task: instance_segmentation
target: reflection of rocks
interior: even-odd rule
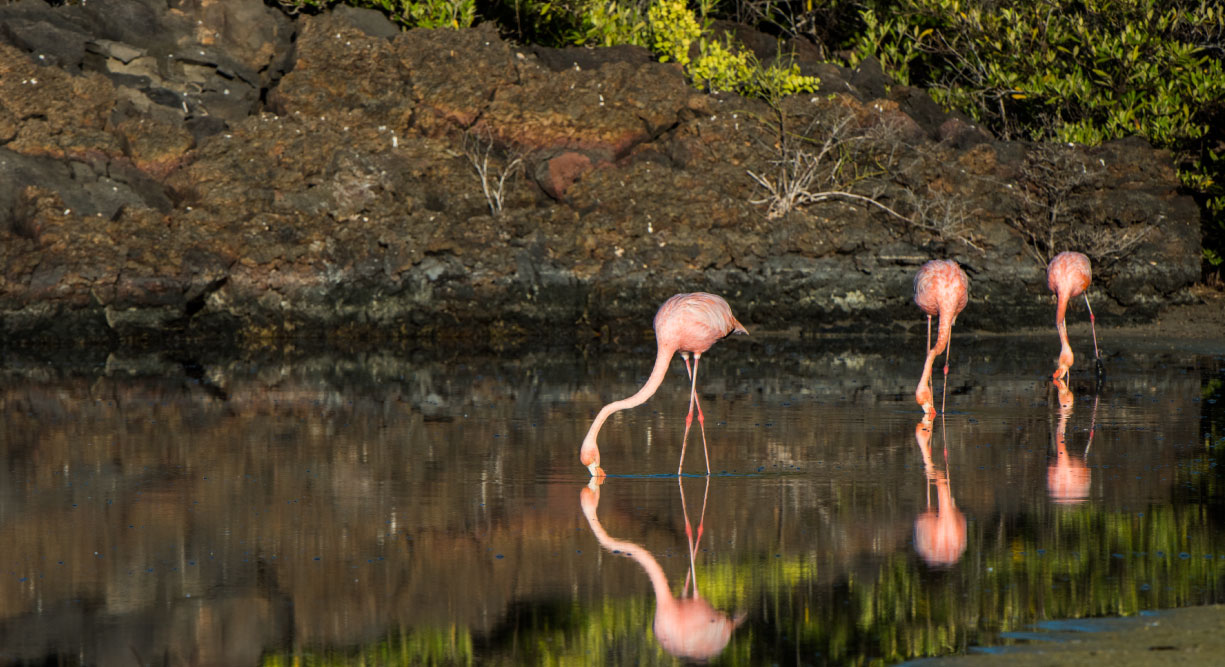
[[[0,623],[0,642],[7,660],[34,662],[63,654],[66,638],[85,638],[86,645],[71,647],[91,664],[106,665],[143,664],[238,665],[258,664],[267,647],[285,642],[289,636],[286,621],[289,610],[257,594],[249,597],[214,596],[209,599],[178,600],[165,607],[160,601],[155,605],[144,605],[128,613],[112,611],[101,619],[85,601],[63,601],[42,613]],[[110,628],[108,632],[97,632],[99,626]]]
[[[4,337],[87,340],[148,335],[236,335],[256,342],[286,336],[476,339],[493,345],[534,332],[560,338],[620,321],[646,322],[660,301],[673,292],[698,288],[725,293],[748,324],[831,328],[910,318],[909,279],[916,265],[935,255],[953,255],[973,273],[975,301],[963,317],[968,326],[996,327],[1049,312],[1041,266],[1030,258],[1009,220],[1037,214],[1019,186],[1032,146],[994,141],[961,117],[940,112],[923,91],[893,85],[870,63],[853,72],[821,61],[812,47],[799,53],[803,69],[823,76],[833,97],[793,98],[782,104],[792,127],[802,127],[817,114],[847,114],[864,133],[895,133],[894,154],[903,161],[879,187],[889,205],[904,207],[915,192],[939,214],[965,210],[982,253],[846,203],[824,203],[766,222],[747,172],[773,170],[773,138],[755,118],[770,117],[766,105],[732,96],[702,95],[686,85],[678,69],[631,47],[580,51],[518,48],[487,26],[465,31],[397,31],[376,13],[355,10],[291,19],[255,0],[167,6],[150,0],[118,0],[102,6],[19,3],[0,6],[0,310]],[[1066,216],[1077,225],[1117,229],[1161,221],[1132,258],[1094,272],[1104,317],[1148,317],[1200,275],[1198,209],[1179,192],[1167,155],[1127,140],[1094,149],[1068,149],[1069,163],[1100,165],[1069,193]],[[492,143],[495,172],[509,151],[525,155],[528,167],[508,181],[504,213],[494,219],[463,149],[464,131]],[[767,56],[775,52],[766,36],[724,25]]]

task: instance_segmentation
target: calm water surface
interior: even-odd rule
[[[1225,345],[1194,348],[1164,341],[1109,341],[1106,384],[1094,388],[1091,349],[1082,349],[1065,393],[1048,380],[1059,347],[1052,335],[1039,338],[955,337],[947,415],[927,424],[912,400],[922,356],[921,340],[739,338],[721,343],[703,358],[700,386],[714,476],[706,478],[699,432],[690,435],[685,478],[675,476],[689,388],[679,358],[653,400],[608,420],[599,439],[607,480],[596,486],[578,460],[579,443],[599,406],[635,392],[650,371],[654,347],[447,357],[403,351],[229,356],[59,354],[53,360],[10,352],[0,358],[0,663],[226,665],[488,663],[669,664],[684,656],[741,664],[885,663],[1003,643],[1040,620],[1125,614],[1225,600],[1225,373]]]

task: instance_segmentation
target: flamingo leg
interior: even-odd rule
[[[686,417],[684,434],[682,441],[682,449],[677,472],[678,476],[682,474],[684,457],[687,444],[687,437],[692,425],[694,408],[696,397],[696,375],[697,365],[701,355],[695,352],[694,359],[693,372],[691,376],[691,391],[689,399],[689,409]],[[700,427],[702,427],[702,420],[700,405],[698,406]],[[703,439],[705,444],[704,427],[703,429]]]
[[[685,434],[688,435],[688,428],[693,422],[693,406],[697,406],[697,427],[702,433],[702,453],[706,458],[706,475],[710,476],[710,452],[706,444],[706,414],[702,414],[702,400],[697,395],[697,361],[702,358],[702,352],[694,352],[693,357],[693,380],[690,386],[690,412],[685,418]],[[685,443],[681,443],[681,462],[684,466]],[[676,466],[676,475],[680,475],[682,466]]]
[[[696,393],[696,379],[698,363],[700,357],[700,353],[694,353],[693,382],[691,390],[693,402],[697,406],[699,426],[702,438],[705,459],[707,472],[708,477],[710,474],[709,457],[708,452],[707,441],[704,430],[704,415],[700,403],[700,399]]]
[[[1086,306],[1090,314],[1091,326],[1095,349],[1095,358],[1100,358],[1100,353],[1099,353],[1095,330],[1095,317],[1092,310],[1086,293],[1084,296],[1086,302]]]
[[[687,377],[692,378],[692,374],[689,362],[689,356],[687,352],[681,352],[680,355],[684,361],[687,373]]]

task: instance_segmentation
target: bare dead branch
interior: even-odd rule
[[[1156,228],[1150,224],[1113,225],[1106,221],[1092,221],[1093,211],[1077,209],[1082,198],[1077,195],[1102,177],[1105,169],[1070,149],[1061,145],[1043,144],[1033,150],[1022,167],[1019,187],[1013,190],[1022,202],[1023,214],[1008,221],[1026,240],[1026,249],[1035,260],[1044,266],[1060,251],[1072,249],[1085,253],[1095,264],[1108,265],[1130,254]]]
[[[499,168],[496,163],[491,166],[491,157],[494,151],[494,141],[487,132],[479,136],[471,129],[464,133],[462,149],[480,179],[482,190],[492,215],[496,217],[502,213],[508,179],[522,168],[525,157],[521,150],[513,150],[505,157],[503,165]]]
[[[900,122],[891,122],[887,119],[864,128],[856,124],[854,115],[846,113],[831,120],[815,117],[800,135],[785,130],[786,117],[779,111],[777,124],[770,127],[776,134],[777,158],[769,162],[771,170],[745,171],[763,192],[762,196],[749,200],[753,204],[767,206],[767,219],[776,219],[798,208],[832,200],[840,200],[873,207],[913,228],[926,231],[946,242],[959,242],[980,252],[985,252],[973,237],[964,207],[927,187],[927,196],[918,195],[902,175],[921,163],[922,158],[912,156],[905,165],[903,155],[908,149]],[[912,211],[908,212],[884,202],[887,192],[900,190]]]

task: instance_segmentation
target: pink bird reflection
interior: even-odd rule
[[[603,478],[594,477],[580,493],[580,506],[593,532],[603,548],[612,552],[618,552],[633,559],[644,569],[652,584],[657,604],[653,628],[656,639],[665,651],[676,657],[694,660],[707,660],[721,653],[727,645],[734,630],[744,621],[745,615],[741,612],[731,616],[717,610],[706,600],[700,596],[696,579],[695,557],[703,532],[703,525],[709,482],[707,478],[703,500],[702,515],[699,519],[696,539],[688,516],[682,480],[678,477],[686,528],[690,561],[689,569],[680,597],[673,595],[663,570],[657,560],[641,545],[612,537],[604,530],[597,517],[597,511]]]
[[[928,485],[928,509],[915,518],[915,548],[922,559],[932,567],[948,567],[958,562],[966,549],[967,539],[967,522],[965,516],[957,507],[952,494],[947,473],[947,447],[945,451],[946,470],[938,470],[932,462],[930,443],[932,435],[932,418],[929,413],[915,427],[915,438],[921,453]],[[930,485],[935,485],[937,494],[937,504],[934,510],[930,507]]]
[[[1059,415],[1057,425],[1053,435],[1054,457],[1049,466],[1047,478],[1049,495],[1054,502],[1069,504],[1083,502],[1088,498],[1091,485],[1091,471],[1086,463],[1094,435],[1097,404],[1096,396],[1091,419],[1090,432],[1085,451],[1081,457],[1075,457],[1069,454],[1067,446],[1066,429],[1068,419],[1072,415],[1074,406],[1074,396],[1063,379],[1053,381],[1058,391],[1059,407]]]

